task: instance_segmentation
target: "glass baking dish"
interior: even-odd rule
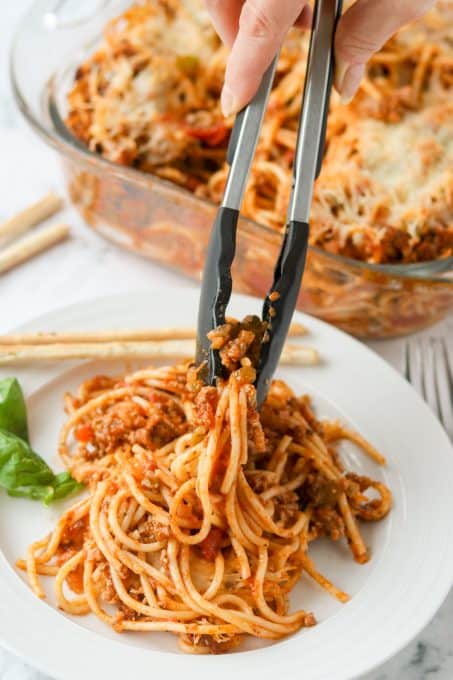
[[[60,155],[70,197],[88,224],[99,233],[123,247],[160,262],[191,277],[200,278],[210,229],[215,216],[216,206],[173,184],[146,173],[114,164],[98,155],[91,153],[72,136],[64,125],[65,99],[77,67],[96,45],[106,22],[131,3],[124,0],[73,0],[36,0],[18,28],[11,51],[11,80],[17,102],[28,122]],[[297,308],[323,319],[357,336],[365,338],[384,338],[407,334],[430,325],[443,318],[453,309],[453,258],[411,265],[375,265],[331,254],[311,246]],[[279,249],[280,235],[277,231],[242,218],[239,227],[238,247],[234,273],[235,290],[263,297],[267,290]]]

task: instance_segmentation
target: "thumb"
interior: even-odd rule
[[[337,28],[335,40],[336,63],[335,84],[337,91],[341,94],[343,101],[350,101],[358,88],[365,69],[366,61],[400,28],[409,22],[421,16],[433,6],[435,0],[378,0],[358,0],[341,18]]]

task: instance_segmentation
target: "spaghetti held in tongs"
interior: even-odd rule
[[[310,45],[297,139],[292,188],[284,237],[274,272],[273,282],[264,302],[262,316],[266,329],[262,344],[256,380],[258,404],[262,402],[280,357],[295,307],[302,279],[308,243],[309,227],[308,223],[314,182],[319,173],[323,155],[327,116],[333,75],[333,45],[336,23],[341,11],[341,0],[317,0],[315,5]],[[253,100],[237,116],[230,140],[227,157],[230,168],[222,203],[218,211],[211,235],[202,282],[198,321],[197,362],[206,366],[201,375],[207,384],[214,384],[217,376],[224,374],[218,352],[211,348],[208,333],[224,323],[232,287],[231,266],[234,258],[237,226],[242,201],[274,77],[278,56],[277,54],[263,77],[261,84]]]

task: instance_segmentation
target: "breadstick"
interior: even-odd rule
[[[40,200],[21,211],[1,224],[0,225],[0,239],[17,237],[24,233],[37,224],[45,220],[53,215],[63,207],[63,200],[54,193],[50,193]]]
[[[65,333],[53,332],[42,332],[30,334],[11,334],[0,336],[0,345],[31,345],[64,344],[101,343],[116,341],[123,342],[150,341],[196,339],[196,329],[188,327],[179,328],[144,329],[132,330],[110,330],[82,332],[69,332]],[[307,334],[307,329],[299,323],[293,323],[289,330],[288,337],[299,337]]]
[[[160,342],[156,341],[140,342],[115,342],[67,344],[23,345],[0,345],[0,365],[17,364],[29,362],[52,360],[87,359],[95,358],[104,359],[133,359],[192,358],[195,353],[195,342],[191,340],[165,340]],[[291,344],[285,344],[281,358],[281,363],[292,365],[313,365],[319,363],[319,354],[315,349],[301,345]]]
[[[36,255],[65,239],[69,233],[69,227],[64,224],[54,224],[28,236],[9,246],[0,252],[0,274],[4,273],[18,265],[32,258]]]

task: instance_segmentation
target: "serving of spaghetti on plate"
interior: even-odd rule
[[[313,402],[295,399],[281,382],[276,383],[261,414],[262,431],[253,406],[250,367],[244,364],[219,394],[209,390],[184,397],[186,368],[144,370],[117,360],[17,368],[15,372],[27,391],[32,443],[55,468],[58,433],[63,425],[59,449],[75,477],[90,483],[90,496],[72,499],[49,510],[22,500],[0,496],[0,634],[2,642],[53,676],[65,678],[109,676],[116,679],[152,664],[153,672],[184,673],[186,677],[249,677],[259,667],[261,676],[292,678],[296,667],[312,678],[350,679],[372,668],[403,646],[430,618],[450,587],[453,551],[445,538],[452,506],[453,461],[449,442],[432,414],[398,375],[366,348],[318,320],[303,319],[323,360],[318,366],[279,368],[278,376],[297,394],[309,394]],[[168,289],[166,309],[159,309],[160,290],[96,300],[59,310],[28,325],[28,331],[114,328],[118,323],[127,328],[191,326],[196,311],[197,293]],[[27,546],[50,532],[50,536],[28,552],[28,571],[35,589],[42,587],[47,600],[37,599],[14,566],[17,558],[26,554]],[[367,458],[353,442],[333,443],[351,431],[359,432],[386,456],[386,466],[372,447]],[[185,651],[224,651],[235,648],[222,660],[210,655],[184,657],[179,652],[171,631],[180,634]],[[236,297],[230,310],[237,318],[258,311],[257,301]],[[371,477],[380,495],[369,503],[362,497]],[[129,377],[111,380],[91,379],[98,374]],[[61,407],[64,393],[76,395],[66,399],[70,420]],[[389,503],[387,486],[393,494],[393,508],[386,518]],[[359,564],[353,560],[343,536],[347,536]],[[198,391],[195,373],[188,384]],[[215,465],[208,476],[210,454]],[[356,523],[361,534],[349,533]]]

